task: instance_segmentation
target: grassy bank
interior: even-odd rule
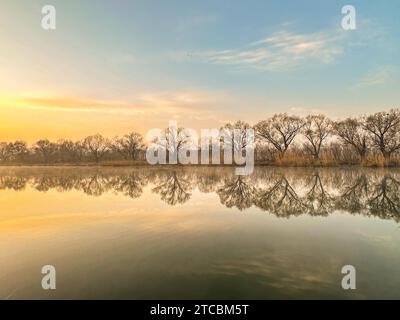
[[[372,167],[400,167],[400,156],[394,156],[389,161],[378,155],[369,156],[363,161],[339,161],[327,156],[322,157],[319,159],[315,159],[306,156],[290,155],[285,155],[287,156],[277,158],[273,160],[261,160],[255,161],[255,166],[297,167],[336,167],[349,166]],[[66,166],[93,167],[93,166],[112,167],[146,166],[155,166],[148,164],[147,160],[104,160],[106,161],[92,162],[67,162],[45,163],[16,162],[4,163],[0,163],[0,166],[41,166],[45,167]],[[174,167],[178,165],[167,164],[165,165],[154,165],[157,166],[167,166]],[[221,164],[220,166],[237,166],[234,164]],[[190,166],[206,166],[203,164],[193,164]],[[207,166],[217,166],[211,164]],[[179,167],[184,165],[178,164]]]

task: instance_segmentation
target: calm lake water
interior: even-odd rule
[[[0,167],[0,299],[93,298],[120,299],[307,299],[312,298],[321,299],[400,298],[400,171],[377,169],[332,169],[256,168],[252,176],[244,177],[234,176],[234,168],[81,168],[18,168]],[[57,290],[44,291],[41,287],[41,267],[50,264],[57,269]],[[357,289],[344,291],[341,287],[341,267],[350,264],[357,269]]]

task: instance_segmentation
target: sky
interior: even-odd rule
[[[243,120],[253,124],[278,112],[285,112],[302,116],[311,113],[323,113],[334,119],[386,110],[399,107],[400,95],[400,2],[396,0],[370,1],[326,1],[314,0],[292,1],[285,0],[273,1],[260,0],[240,1],[207,0],[197,1],[174,0],[162,1],[117,1],[3,0],[0,6],[0,142],[21,139],[31,142],[44,137],[54,140],[63,138],[80,139],[87,135],[98,133],[111,137],[133,131],[145,134],[149,129],[167,127],[170,120],[176,120],[179,126],[195,128],[218,128],[228,121]],[[342,6],[352,4],[356,10],[356,30],[344,30],[341,26]],[[49,4],[56,8],[56,30],[45,30],[41,27],[42,7]]]

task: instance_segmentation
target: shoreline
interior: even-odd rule
[[[116,168],[120,167],[122,168],[137,167],[160,168],[191,168],[205,167],[216,168],[220,167],[225,168],[235,168],[242,167],[234,164],[221,164],[217,165],[209,164],[192,164],[188,165],[178,164],[161,164],[151,165],[145,162],[131,163],[133,162],[125,163],[113,163],[102,162],[98,163],[58,163],[48,164],[34,163],[30,164],[28,163],[0,164],[0,168],[15,167],[24,167],[55,168],[59,167],[62,168],[75,167],[88,168],[103,167]],[[255,163],[254,167],[289,168],[400,168],[400,165],[394,164],[385,165],[369,164],[365,165],[361,164],[307,164],[309,165],[301,164],[285,164],[263,163]]]

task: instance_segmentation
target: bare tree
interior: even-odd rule
[[[14,161],[25,161],[27,156],[29,155],[29,151],[26,142],[18,140],[12,143],[9,143],[8,148],[9,156],[10,156],[9,160]]]
[[[5,142],[1,142],[0,145],[0,161],[6,162],[10,160],[10,156],[11,156],[9,144]]]
[[[230,141],[224,141],[224,143],[228,144],[233,146],[233,150],[238,151],[245,149],[248,144],[251,143],[250,138],[248,134],[248,130],[253,128],[248,124],[249,123],[239,120],[232,124],[231,123],[227,123],[222,129],[226,129],[228,132],[230,137]],[[235,139],[234,133],[235,129],[238,133],[238,139]]]
[[[83,161],[86,153],[85,142],[83,141],[76,141],[75,140],[73,149],[78,161]]]
[[[388,112],[380,112],[364,117],[363,127],[369,134],[371,138],[373,145],[379,149],[385,159],[390,159],[391,156],[395,151],[400,149],[400,113],[399,109],[393,109]]]
[[[46,139],[42,140],[40,140],[36,142],[36,143],[33,147],[34,151],[38,154],[40,154],[45,162],[49,162],[50,158],[56,151],[56,144],[53,143]]]
[[[156,138],[153,142],[158,143],[161,147],[166,149],[167,155],[167,162],[171,161],[172,157],[178,157],[179,150],[181,150],[184,146],[188,147],[191,143],[192,137],[190,131],[184,128],[180,127],[179,128],[171,126],[164,130],[161,141]]]
[[[127,134],[120,138],[118,137],[114,138],[114,140],[111,146],[113,150],[117,151],[119,153],[126,159],[130,159],[135,160],[136,158],[137,152],[144,146],[143,142],[143,138],[140,134],[135,132],[130,132],[132,133]]]
[[[333,123],[333,130],[336,135],[340,137],[344,144],[349,145],[354,148],[360,157],[362,162],[365,158],[367,153],[368,146],[367,142],[368,138],[367,132],[363,129],[362,122],[358,119],[352,118],[348,118],[341,121],[337,121]]]
[[[75,149],[75,145],[74,141],[61,139],[57,141],[56,145],[57,149],[57,156],[61,162],[74,160],[76,159]]]
[[[305,124],[303,128],[303,134],[306,139],[305,147],[308,151],[315,159],[319,159],[322,146],[324,142],[328,136],[331,130],[331,121],[324,115],[320,114],[318,115],[308,115],[306,118]]]
[[[299,117],[287,115],[286,112],[282,114],[276,114],[271,118],[258,122],[255,127],[256,134],[259,139],[264,139],[274,146],[278,152],[280,157],[283,157],[286,152],[293,141],[304,125],[304,121]]]
[[[98,134],[95,135],[86,137],[84,140],[84,145],[94,158],[96,162],[100,162],[99,161],[105,154],[107,152],[109,143],[108,142],[102,135]]]

